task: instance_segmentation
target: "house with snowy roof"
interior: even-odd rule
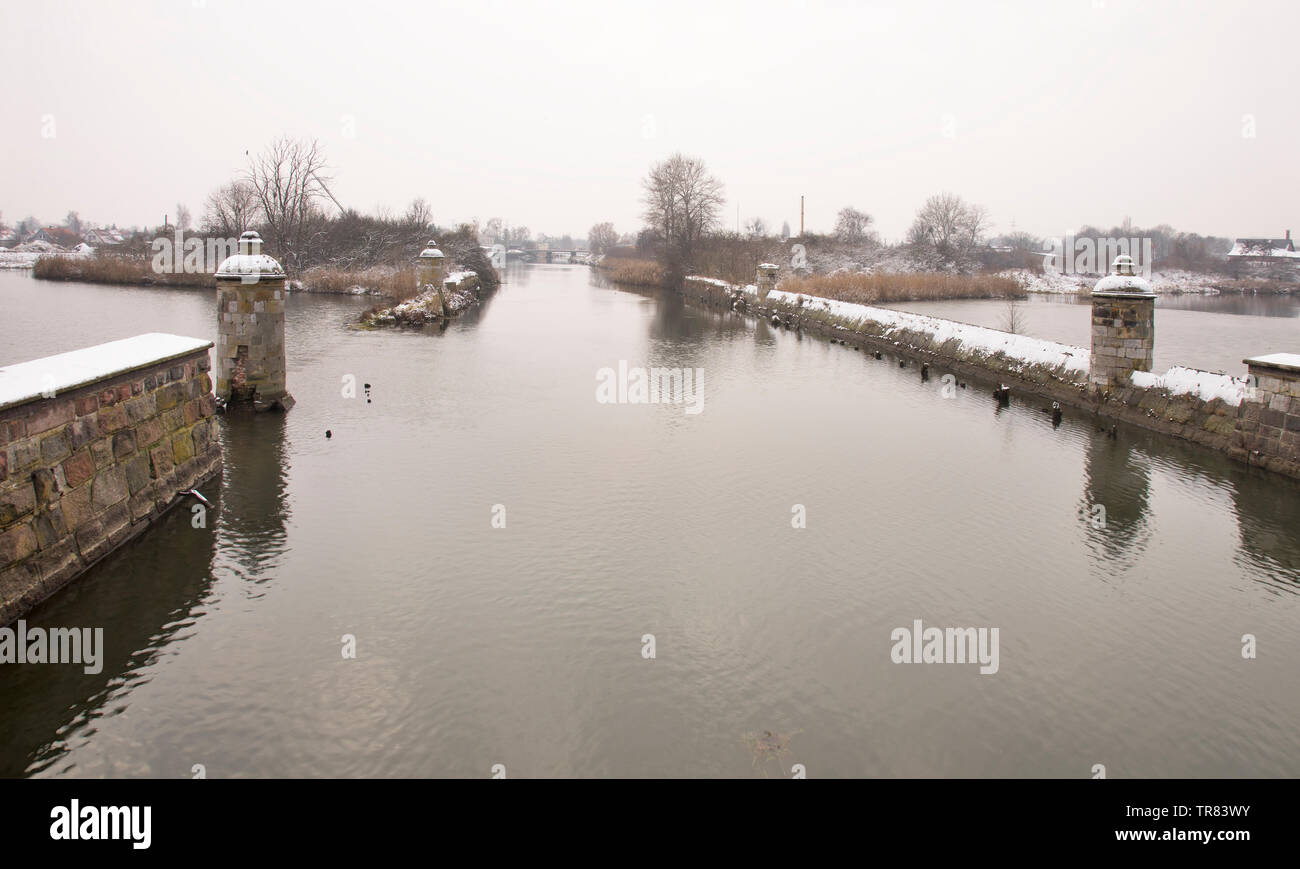
[[[86,233],[85,238],[86,242],[94,246],[105,246],[121,244],[124,240],[120,232],[115,229],[106,229],[100,228],[90,230]]]
[[[82,241],[81,237],[74,231],[65,227],[47,226],[36,230],[27,238],[25,242],[45,242],[69,249],[74,247]]]
[[[1296,248],[1289,229],[1283,238],[1237,238],[1227,257],[1228,264],[1234,277],[1257,277],[1300,280],[1300,254]]]

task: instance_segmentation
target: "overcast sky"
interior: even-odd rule
[[[439,224],[495,216],[551,234],[583,235],[593,222],[611,220],[621,232],[640,227],[640,181],[651,163],[678,150],[703,159],[726,186],[726,223],[755,216],[799,230],[799,194],[807,194],[807,228],[827,231],[844,204],[872,213],[886,239],[899,239],[925,196],[947,189],[988,208],[996,231],[1019,229],[1058,235],[1081,224],[1162,224],[1215,235],[1277,235],[1300,226],[1294,207],[1300,194],[1297,13],[1294,3],[1065,0],[1059,2],[833,3],[535,3],[238,2],[234,0],[6,3],[0,9],[0,212],[9,224],[30,214],[57,224],[70,209],[92,222],[156,225],[182,201],[199,217],[206,194],[241,168],[246,157],[280,134],[319,139],[331,165],[336,195],[351,208],[400,212],[414,196],[429,199]]]

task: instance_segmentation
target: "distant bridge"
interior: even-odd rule
[[[563,250],[541,249],[524,250],[524,255],[530,262],[539,263],[570,263],[585,262],[590,255],[589,250],[575,249]]]

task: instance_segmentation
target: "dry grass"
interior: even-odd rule
[[[329,267],[317,267],[306,270],[301,277],[304,289],[310,292],[349,294],[354,293],[357,288],[386,296],[397,303],[413,297],[418,294],[415,266],[400,267],[379,265],[360,270],[347,270]]]
[[[779,289],[787,292],[870,305],[886,304],[896,302],[958,299],[1025,298],[1026,292],[1014,278],[993,274],[962,275],[941,273],[905,273],[879,272],[870,274],[841,272],[836,274],[786,278],[780,282]]]
[[[600,268],[612,282],[631,286],[650,287],[660,287],[664,285],[665,273],[663,267],[651,260],[624,258],[607,258],[602,263]]]
[[[152,268],[151,260],[134,257],[103,255],[82,257],[75,256],[42,256],[33,267],[33,276],[40,279],[119,284],[154,285],[196,287],[213,287],[215,282],[211,273],[157,273]]]

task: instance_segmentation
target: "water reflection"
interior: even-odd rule
[[[1243,471],[1235,476],[1231,490],[1238,526],[1242,556],[1265,573],[1278,589],[1300,595],[1300,534],[1296,531],[1300,523],[1300,485],[1255,470]]]
[[[286,415],[277,413],[255,413],[244,410],[232,410],[222,419],[224,509],[217,515],[221,545],[220,564],[245,580],[260,584],[272,578],[286,550],[286,522],[290,514],[286,493],[286,479],[291,467],[285,448]]]
[[[1150,538],[1149,521],[1151,474],[1148,461],[1122,439],[1112,439],[1106,432],[1094,432],[1085,447],[1084,489],[1080,504],[1080,514],[1088,544],[1097,557],[1097,562],[1108,565],[1119,574],[1138,561]]]
[[[188,499],[176,507],[144,536],[122,548],[25,618],[30,627],[104,627],[102,672],[87,675],[82,666],[70,664],[29,664],[0,666],[0,696],[4,701],[4,752],[0,754],[0,777],[34,774],[56,765],[66,752],[69,743],[95,731],[97,719],[125,711],[132,688],[147,681],[146,672],[168,646],[186,638],[203,615],[212,582],[216,534],[212,523],[196,528]],[[224,507],[217,486],[202,487],[212,503],[208,516]]]

